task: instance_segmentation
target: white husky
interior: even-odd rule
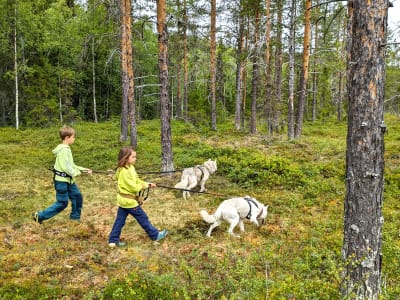
[[[259,226],[259,222],[264,223],[267,216],[268,210],[268,205],[264,205],[256,200],[256,199],[249,196],[243,197],[238,197],[225,200],[219,205],[217,209],[213,215],[209,215],[206,210],[201,210],[200,213],[205,222],[212,223],[207,233],[207,237],[210,237],[212,230],[221,224],[224,220],[230,224],[228,231],[229,235],[233,235],[233,231],[237,224],[239,224],[241,232],[244,232],[244,225],[243,221],[246,217],[251,222]]]
[[[217,171],[217,165],[216,160],[209,159],[201,165],[189,168],[185,168],[182,172],[181,181],[175,185],[175,188],[185,189],[186,190],[191,190],[200,184],[200,192],[205,192],[205,184],[211,175]],[[183,196],[185,200],[190,196],[190,191],[184,191]]]

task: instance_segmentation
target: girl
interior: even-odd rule
[[[153,240],[158,241],[166,237],[169,231],[165,230],[160,231],[151,224],[146,213],[141,207],[139,201],[139,192],[147,188],[156,187],[156,183],[149,183],[139,179],[138,175],[134,167],[134,163],[136,162],[136,151],[131,147],[123,147],[119,152],[117,169],[116,173],[116,177],[118,184],[118,192],[117,199],[118,209],[116,219],[109,237],[109,247],[121,246],[125,246],[126,244],[120,241],[120,235],[128,214],[131,214],[145,231],[152,241]]]

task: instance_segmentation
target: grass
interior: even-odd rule
[[[208,182],[208,190],[229,196],[252,195],[270,207],[266,225],[258,229],[246,222],[246,232],[239,238],[228,237],[226,224],[215,230],[211,239],[205,237],[208,227],[199,217],[199,210],[204,208],[212,212],[223,198],[202,194],[195,194],[186,202],[177,191],[159,188],[153,189],[144,207],[155,227],[169,229],[170,235],[160,243],[150,241],[133,218],[129,218],[122,234],[129,247],[118,249],[108,249],[107,239],[116,214],[115,194],[116,188],[114,179],[107,174],[82,175],[77,180],[84,197],[82,223],[75,223],[68,220],[70,207],[52,219],[40,225],[31,221],[31,212],[45,208],[53,202],[55,194],[52,184],[52,174],[46,169],[54,163],[51,151],[58,143],[58,128],[16,130],[11,128],[0,128],[0,299],[338,299],[340,285],[343,207],[345,192],[344,180],[346,124],[331,120],[305,124],[302,138],[289,143],[284,136],[269,137],[263,134],[251,135],[233,132],[229,124],[221,124],[219,131],[211,131],[204,127],[186,125],[180,122],[172,122],[174,161],[176,169],[200,163],[209,158],[217,159],[218,171]],[[399,234],[399,163],[400,119],[394,116],[387,116],[388,133],[386,137],[385,170],[386,174],[384,211],[382,299],[396,299],[400,297],[398,259],[400,249]],[[77,139],[72,148],[76,164],[100,171],[113,170],[120,146],[118,121],[111,121],[103,124],[76,123]],[[161,155],[158,121],[143,121],[138,127],[138,151],[137,171],[160,171]],[[180,173],[169,176],[143,175],[146,180],[170,186],[179,181]]]

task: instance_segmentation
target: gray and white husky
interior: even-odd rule
[[[205,184],[211,175],[217,171],[217,165],[216,160],[209,159],[201,165],[197,165],[197,166],[189,168],[185,168],[182,172],[181,178],[180,182],[175,185],[175,188],[178,188],[188,190],[193,190],[196,186],[200,186],[200,192],[205,192]],[[190,191],[183,191],[183,196],[185,200],[190,196]]]
[[[220,225],[224,220],[230,224],[228,231],[229,235],[234,235],[233,232],[234,228],[239,224],[241,232],[244,232],[244,225],[243,220],[248,219],[257,226],[264,223],[268,213],[268,205],[265,205],[257,201],[256,199],[249,196],[238,197],[225,200],[220,204],[214,214],[210,215],[206,210],[201,210],[200,214],[205,222],[210,223],[211,225],[207,233],[207,237],[210,237],[213,229]]]

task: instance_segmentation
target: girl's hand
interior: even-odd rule
[[[158,186],[155,184],[157,183],[149,183],[148,187],[151,188]]]

